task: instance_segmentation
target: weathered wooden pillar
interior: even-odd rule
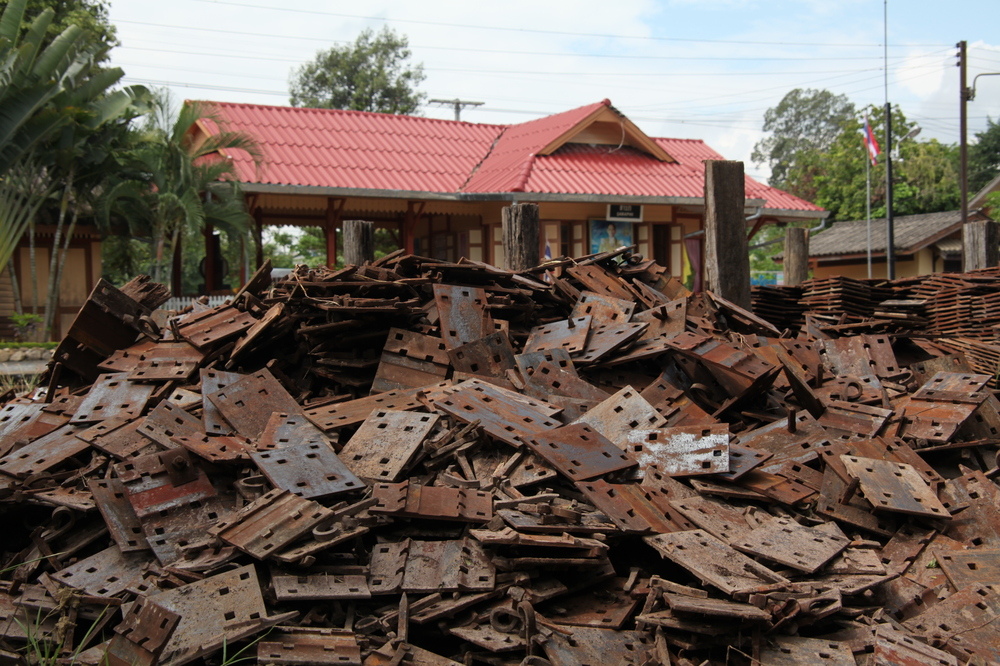
[[[264,264],[263,235],[263,211],[259,206],[254,209],[254,236],[256,248],[255,249],[255,268],[258,269]]]
[[[370,221],[358,220],[344,220],[343,224],[344,260],[345,265],[351,265],[360,266],[374,261],[374,223]]]
[[[718,295],[748,310],[751,306],[750,293],[750,273],[746,223],[744,215],[745,189],[743,162],[736,161],[706,160],[705,165],[705,269],[707,288]]]
[[[783,260],[784,272],[784,284],[790,286],[800,284],[808,279],[808,257],[809,235],[808,229],[790,226],[786,228]]]
[[[540,262],[539,241],[540,237],[539,212],[537,204],[523,203],[504,207],[502,211],[502,235],[506,270],[521,271],[538,266]]]
[[[962,237],[963,245],[963,270],[968,271],[1000,265],[1000,223],[991,221],[973,221],[963,225]]]

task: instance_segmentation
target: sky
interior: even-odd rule
[[[429,97],[484,102],[462,112],[462,120],[483,123],[518,123],[606,99],[651,136],[703,139],[728,159],[744,160],[748,173],[764,181],[768,167],[751,163],[752,146],[762,138],[763,113],[794,88],[826,89],[846,96],[857,106],[885,104],[886,98],[923,129],[919,139],[959,142],[959,77],[956,42],[968,42],[969,86],[977,73],[1000,72],[1000,0],[708,0],[507,0],[501,3],[442,0],[168,0],[110,0],[110,14],[122,44],[112,52],[112,62],[125,70],[127,82],[170,88],[173,98],[287,105],[289,76],[320,50],[351,43],[363,29],[388,27],[408,37],[414,63],[422,63],[426,77],[419,89]],[[1000,75],[978,78],[975,98],[968,106],[970,143],[991,117],[1000,121]],[[453,107],[426,104],[419,113],[433,118],[454,118]]]

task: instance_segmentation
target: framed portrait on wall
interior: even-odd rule
[[[627,222],[615,222],[604,220],[590,220],[590,254],[610,252],[620,247],[633,244],[632,224]]]

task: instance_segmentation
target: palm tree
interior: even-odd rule
[[[164,282],[168,276],[168,259],[185,229],[200,229],[209,225],[224,232],[231,238],[248,234],[250,221],[229,161],[222,158],[226,151],[244,150],[259,162],[259,151],[252,139],[241,133],[221,131],[200,142],[194,142],[194,127],[199,121],[216,118],[199,103],[190,101],[182,106],[176,118],[172,120],[169,99],[164,93],[155,97],[152,112],[131,155],[133,167],[142,175],[122,180],[110,189],[102,207],[104,223],[109,224],[116,218],[119,223],[127,224],[131,234],[148,240],[151,245],[153,279]]]

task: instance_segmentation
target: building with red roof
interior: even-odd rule
[[[627,241],[677,275],[682,275],[686,251],[695,258],[704,212],[704,160],[724,158],[701,141],[649,137],[606,100],[596,103],[520,124],[496,125],[363,112],[211,102],[204,103],[216,118],[199,123],[199,132],[214,133],[223,128],[248,134],[258,142],[264,159],[258,164],[240,150],[223,156],[233,161],[259,232],[266,225],[318,226],[326,230],[328,258],[336,257],[337,230],[344,219],[366,219],[395,233],[400,248],[444,260],[468,259],[502,265],[501,209],[515,201],[539,204],[544,242],[552,256],[578,256],[597,251],[602,242]],[[746,210],[756,225],[826,217],[826,212],[816,205],[746,177]]]

